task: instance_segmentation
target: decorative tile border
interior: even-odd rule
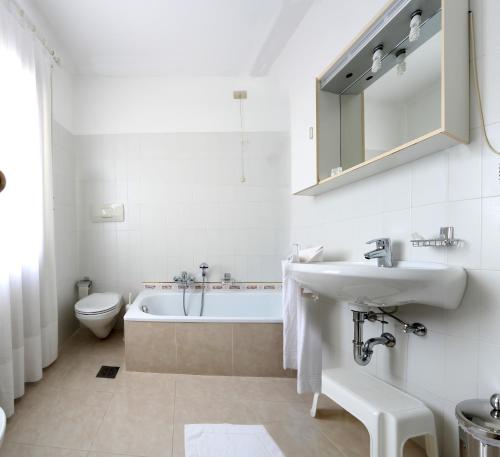
[[[206,290],[213,291],[247,292],[270,291],[282,291],[282,283],[278,282],[253,282],[249,283],[243,282],[236,282],[227,284],[217,283],[212,283],[208,282],[206,285]],[[174,282],[143,282],[143,288],[149,290],[161,290],[167,292],[177,292],[182,290],[182,286]],[[195,282],[193,286],[195,290],[201,290],[203,286],[201,282]]]

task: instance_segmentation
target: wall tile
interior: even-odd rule
[[[74,305],[76,301],[75,290],[75,283],[79,279],[77,233],[76,168],[77,159],[76,146],[73,135],[56,122],[53,122],[53,146],[52,150],[54,205],[55,252],[56,256],[57,291],[59,322],[59,341],[61,345],[77,328],[77,322],[74,316]]]
[[[427,156],[417,161],[413,162],[412,167],[412,182],[411,199],[413,207],[446,201],[448,197],[448,151],[444,150]]]
[[[477,392],[478,378],[477,372],[479,343],[477,339],[465,338],[463,336],[447,336],[445,342],[445,357],[444,361],[445,367],[443,391],[439,393],[441,397],[456,403],[468,398],[474,398]]]
[[[489,398],[494,393],[498,393],[500,390],[500,366],[497,361],[500,353],[500,345],[481,341],[479,345],[479,350],[478,354],[479,359],[478,368],[478,388],[477,397],[482,398]]]
[[[474,199],[448,203],[447,213],[448,212],[446,225],[455,227],[455,236],[463,241],[460,246],[445,249],[447,256],[447,260],[449,264],[456,265],[468,268],[480,268],[481,264],[481,224],[477,222],[481,220],[481,199]]]
[[[500,271],[488,271],[484,270],[479,274],[480,284],[480,293],[481,300],[478,314],[479,326],[479,336],[481,340],[494,344],[498,344],[498,322],[500,318]]]
[[[468,269],[467,272],[467,284],[465,294],[459,307],[455,310],[446,311],[443,313],[444,321],[443,331],[449,335],[460,337],[467,335],[469,340],[474,340],[479,338],[479,316],[481,312],[481,271]]]
[[[409,338],[408,355],[408,368],[407,379],[408,383],[423,386],[430,392],[438,396],[442,395],[447,385],[445,381],[445,360],[446,336],[440,333],[429,330],[427,336],[423,337]]]
[[[387,172],[379,176],[377,180],[380,184],[380,191],[381,197],[380,210],[385,212],[405,209],[411,207],[411,188],[412,182],[411,177],[412,169],[411,165],[403,165]]]
[[[239,135],[232,133],[186,133],[182,134],[104,135],[75,137],[78,144],[78,180],[77,189],[78,211],[78,227],[81,235],[82,268],[97,275],[102,271],[93,259],[102,258],[109,249],[101,241],[100,248],[104,252],[95,252],[98,235],[90,232],[119,232],[133,231],[135,263],[129,268],[121,264],[105,281],[96,281],[96,284],[117,285],[123,294],[136,287],[137,278],[142,276],[141,280],[164,280],[183,270],[192,270],[197,274],[197,265],[204,260],[211,266],[210,274],[217,278],[228,271],[242,280],[279,280],[281,275],[279,261],[290,244],[287,225],[289,209],[287,135],[278,133],[250,133],[251,146],[248,151],[248,178],[245,184],[240,183],[240,158],[234,151],[239,151]],[[92,204],[119,201],[125,203],[125,222],[113,224],[97,224],[90,222],[89,214]],[[131,235],[119,235],[121,250]],[[124,259],[131,257],[131,253],[123,255]]]
[[[449,149],[449,200],[461,200],[481,197],[481,185],[482,141],[481,132],[478,128],[471,131],[470,144],[466,145],[459,145]]]
[[[500,98],[500,86],[498,83],[498,75],[500,71],[500,45],[498,48],[485,55],[485,58],[481,59],[481,66],[480,71],[482,75],[482,83],[481,92],[485,117],[485,121],[487,125],[500,122],[500,106],[498,102]],[[488,42],[492,42],[499,41],[494,39],[488,39]],[[485,18],[486,22],[490,21],[489,17],[487,21]]]
[[[482,148],[482,195],[485,197],[495,196],[500,195],[500,156],[494,153],[488,146],[485,141],[483,141]],[[500,123],[487,126],[487,132],[493,146],[500,151]]]
[[[491,198],[486,198],[482,200],[482,239],[481,262],[482,268],[489,269],[500,269],[500,197],[493,197]]]

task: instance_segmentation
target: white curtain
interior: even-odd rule
[[[10,10],[7,3],[0,0],[0,168],[7,178],[7,187],[0,194],[0,405],[10,417],[14,412],[14,399],[24,395],[25,382],[33,382],[42,379],[42,369],[56,360],[58,343],[53,214],[53,203],[50,136],[51,114],[51,70],[49,57],[31,31],[27,30]]]

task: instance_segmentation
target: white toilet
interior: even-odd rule
[[[75,305],[75,314],[81,324],[89,329],[99,338],[106,338],[113,328],[115,324],[122,305],[122,300],[120,295],[116,293],[94,293],[80,299]]]

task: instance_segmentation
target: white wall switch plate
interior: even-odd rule
[[[124,205],[121,203],[112,203],[110,204],[102,204],[93,206],[91,212],[91,218],[92,222],[100,223],[101,222],[124,222]]]

